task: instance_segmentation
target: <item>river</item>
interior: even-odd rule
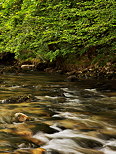
[[[29,73],[9,74],[5,74],[1,75],[0,82],[0,153],[32,153],[36,154],[38,152],[32,152],[32,149],[42,148],[45,149],[47,154],[112,154],[116,153],[116,94],[114,87],[112,91],[112,86],[108,87],[107,83],[112,81],[86,80],[81,80],[77,82],[71,82],[67,81],[64,75],[55,74],[50,74],[39,72],[27,72]],[[25,102],[16,103],[16,102],[5,103],[5,100],[11,97],[15,97],[25,95],[30,95],[30,94],[36,98],[36,100]],[[23,132],[31,132],[32,138],[40,140],[45,143],[39,146],[38,146],[26,139],[21,135],[17,133],[16,129]],[[23,113],[31,118],[32,120],[21,123],[13,122],[12,119],[15,113],[19,113],[19,112]]]

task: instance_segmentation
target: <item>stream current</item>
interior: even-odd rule
[[[9,74],[1,75],[0,82],[0,153],[7,153],[11,154],[14,153],[33,153],[29,150],[34,149],[39,147],[45,149],[47,154],[111,154],[115,154],[116,152],[116,93],[114,89],[112,91],[112,86],[108,87],[107,83],[112,81],[84,80],[76,82],[67,82],[65,76],[57,74],[50,74],[38,72],[32,72],[32,73]],[[34,143],[24,139],[22,136],[15,134],[14,128],[21,127],[21,131],[32,131],[32,137],[40,140],[44,142],[44,144],[39,146],[35,145]],[[6,99],[16,96],[29,95],[32,94],[37,100],[19,103],[12,102],[8,103],[4,103]],[[14,114],[20,112],[34,119],[34,120],[27,121],[21,124],[21,123],[12,122],[12,118]]]

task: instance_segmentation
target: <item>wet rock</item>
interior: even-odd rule
[[[39,146],[45,144],[44,142],[40,140],[29,136],[25,136],[24,139],[31,143],[36,144],[34,145]]]
[[[8,98],[9,99],[1,100],[0,103],[3,104],[16,103],[20,103],[29,101],[36,100],[34,99],[36,98],[31,95],[24,95],[22,96],[18,96],[14,97],[16,96],[12,97]]]
[[[44,154],[46,150],[42,148],[37,148],[30,150],[31,154]]]
[[[0,78],[0,84],[3,82]]]
[[[53,149],[49,149],[48,151],[47,149],[47,153],[44,153],[47,154],[48,153],[49,154],[60,154],[62,153],[58,151]]]
[[[84,154],[104,154],[104,152],[95,150],[93,149],[81,148],[77,149],[78,152],[76,153],[80,152]]]
[[[43,132],[43,129],[45,133],[50,134],[56,133],[59,132],[59,131],[51,127],[49,127],[51,126],[45,123],[38,122],[40,123],[37,122],[39,121],[35,122],[34,120],[34,125],[36,122],[36,126],[37,127],[33,128],[33,132],[36,133],[37,133],[37,134],[34,135],[35,138],[38,138],[38,134],[37,132],[38,129],[39,131]]]
[[[108,146],[111,150],[115,150],[116,152],[116,146],[108,145]]]
[[[113,81],[107,81],[109,82],[104,81],[96,83],[94,86],[95,87],[97,87],[95,88],[101,91],[114,91],[115,93],[116,89],[116,86],[115,88],[116,82],[116,80],[111,80]]]
[[[25,149],[19,149],[13,152],[12,153],[13,154],[30,154],[29,150]],[[10,153],[10,154],[11,154],[11,153]]]
[[[110,97],[114,97],[115,99],[116,93],[116,92],[111,92],[113,91],[109,92],[109,91],[105,93],[106,95]]]
[[[26,137],[32,137],[33,134],[31,130],[29,129],[27,124],[25,123],[16,123],[12,125],[11,124],[10,132],[13,134],[15,134],[19,136]]]
[[[26,139],[31,137],[32,136],[32,132],[28,130],[22,130],[18,131],[20,130],[15,130],[13,133],[20,136],[25,137],[26,137]],[[30,139],[29,140],[30,142]]]
[[[45,72],[50,73],[56,72],[56,70],[50,67],[51,68],[48,68],[44,69]]]
[[[22,113],[15,113],[15,116],[14,114],[15,121],[20,122],[24,122],[29,120],[30,118],[26,115]]]
[[[79,144],[77,145],[79,145],[84,148],[93,148],[91,149],[95,148],[98,148],[103,146],[104,145],[100,142],[92,139],[80,138],[78,138],[74,140]]]
[[[31,143],[37,146],[39,146],[45,144],[45,142],[44,142],[39,139],[33,137],[33,132],[29,129],[27,124],[25,123],[18,123],[13,125],[12,126],[12,127],[9,132],[10,133],[18,136],[21,137],[21,138],[29,143]]]
[[[76,71],[72,71],[70,72],[65,73],[69,76],[74,75],[75,75]]]
[[[115,138],[116,140],[116,131],[114,130],[100,130],[100,133],[104,136],[109,139],[111,138]]]
[[[41,148],[36,148],[32,149],[19,149],[11,153],[14,154],[44,154],[45,153],[45,149]]]
[[[56,73],[63,74],[65,73],[61,70],[57,70]]]
[[[0,72],[1,74],[6,73],[14,73],[18,74],[20,71],[21,73],[21,71],[20,67],[16,65],[17,66],[13,65],[15,66],[6,66],[1,69],[0,68]]]
[[[76,75],[72,75],[68,77],[67,76],[67,80],[71,82],[75,82],[79,80],[78,79]]]
[[[26,114],[19,112],[17,113],[15,113],[12,117],[12,122],[21,123],[28,121],[32,122],[36,120],[35,119],[26,115]]]

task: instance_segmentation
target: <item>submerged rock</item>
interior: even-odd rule
[[[92,149],[101,147],[104,145],[102,143],[96,140],[84,138],[78,138],[74,140],[79,144],[77,145],[79,145],[84,148],[92,148]]]
[[[23,118],[21,119],[17,119],[22,121],[18,121],[22,123],[13,123],[13,124],[9,130],[9,134],[10,133],[14,135],[17,135],[18,136],[29,143],[33,144],[38,147],[39,146],[45,144],[45,142],[40,139],[35,138],[33,135],[33,134],[32,130],[28,127],[27,123],[24,122],[27,120],[28,116],[24,115],[26,114],[20,113],[21,118],[23,115]],[[15,116],[19,115],[19,113],[16,113]]]
[[[78,148],[78,152],[81,152],[83,154],[104,154],[104,152],[93,149],[82,148]]]
[[[32,149],[29,151],[33,154],[44,154],[46,150],[42,148],[34,148],[36,149]]]
[[[110,129],[112,130],[107,130],[103,129],[105,130],[100,130],[100,132],[104,137],[108,138],[112,138],[116,139],[116,130]]]
[[[44,154],[45,153],[45,149],[41,148],[35,148],[31,149],[19,149],[11,153],[14,154]]]

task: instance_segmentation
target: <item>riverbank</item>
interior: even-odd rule
[[[76,81],[80,79],[115,79],[115,63],[113,62],[107,62],[107,63],[103,65],[101,60],[101,62],[92,63],[93,59],[89,59],[87,56],[77,57],[73,55],[69,57],[62,58],[58,58],[56,61],[52,62],[43,62],[39,60],[35,59],[22,61],[22,62],[15,59],[15,55],[11,53],[7,52],[9,53],[2,53],[0,57],[0,74],[8,72],[13,73],[17,73],[29,71],[44,71],[50,73],[55,73],[66,74],[68,80],[72,81]]]

